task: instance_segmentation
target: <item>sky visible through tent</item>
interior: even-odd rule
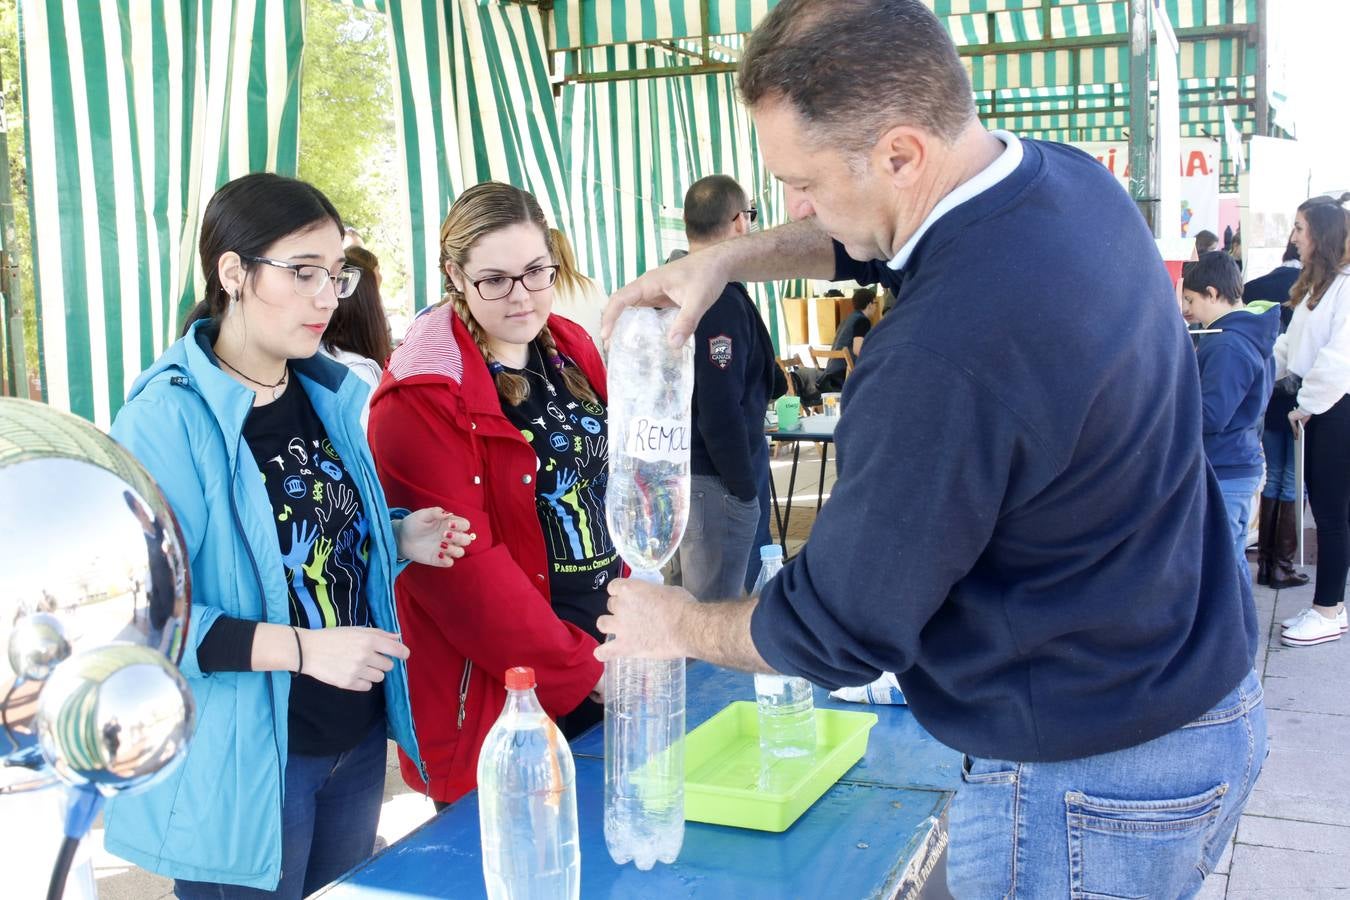
[[[1289,96],[1283,108],[1275,112],[1277,122],[1290,130],[1307,149],[1312,169],[1313,192],[1350,189],[1350,119],[1340,62],[1347,51],[1347,37],[1350,33],[1350,4],[1344,0],[1269,0],[1271,88]]]

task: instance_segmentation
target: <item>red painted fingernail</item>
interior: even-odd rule
[[[444,559],[445,558],[445,554],[444,552],[440,552],[439,554],[438,552],[438,558]]]

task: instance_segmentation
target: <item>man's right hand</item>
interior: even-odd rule
[[[607,342],[620,315],[628,307],[678,307],[680,311],[673,324],[670,338],[672,345],[681,344],[692,334],[702,316],[720,296],[729,281],[720,263],[719,247],[712,247],[676,260],[648,272],[621,288],[612,295],[602,317],[602,338]]]
[[[718,243],[646,273],[613,294],[602,318],[602,338],[608,340],[621,313],[630,306],[679,307],[670,337],[672,345],[679,345],[693,334],[702,316],[717,300],[729,281],[756,282],[798,278],[830,279],[835,273],[835,257],[831,240],[812,217]]]

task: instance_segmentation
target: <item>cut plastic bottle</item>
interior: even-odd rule
[[[690,489],[690,403],[693,385],[693,342],[672,349],[667,338],[674,310],[632,309],[621,315],[611,338],[609,364],[609,480],[606,490],[606,516],[611,538],[635,578],[661,583],[660,569],[676,551],[687,524]],[[685,707],[685,661],[620,658],[605,665],[605,838],[611,856],[620,866],[631,861],[641,870],[676,860],[684,839],[683,754]]]

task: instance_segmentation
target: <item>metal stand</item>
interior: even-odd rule
[[[1304,474],[1305,433],[1302,429],[1295,436],[1295,518],[1297,534],[1298,562],[1300,566],[1305,565],[1304,529],[1305,525],[1305,497]]]

